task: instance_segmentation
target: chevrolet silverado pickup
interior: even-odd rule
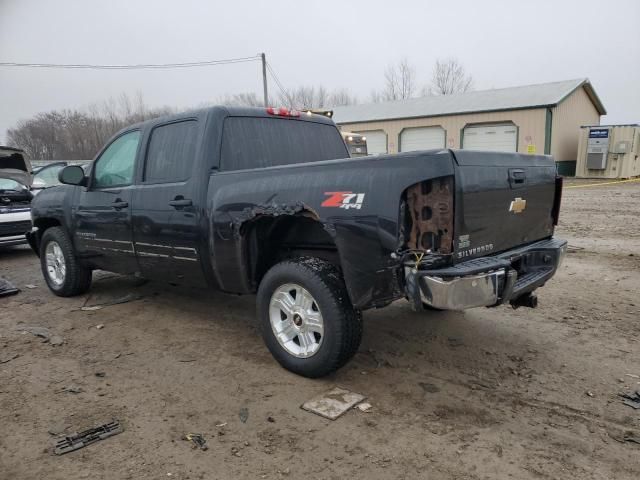
[[[536,307],[535,291],[554,275],[566,250],[566,242],[553,236],[559,213],[562,186],[551,157],[510,153],[440,150],[351,158],[336,124],[324,116],[279,109],[212,107],[204,110],[152,120],[123,129],[99,152],[87,173],[78,166],[67,166],[59,173],[62,184],[42,191],[32,202],[32,229],[26,237],[40,258],[42,271],[50,290],[59,297],[77,295],[89,290],[94,268],[238,294],[256,294],[259,323],[266,346],[282,366],[303,376],[320,377],[341,367],[357,352],[362,334],[362,312],[406,297],[414,309],[462,309],[503,305]]]

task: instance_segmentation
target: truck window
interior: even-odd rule
[[[305,121],[274,118],[252,117],[228,117],[224,123],[221,156],[221,170],[239,170],[344,158],[349,156],[339,132],[335,126]]]
[[[133,178],[135,160],[140,137],[140,131],[133,131],[122,135],[112,142],[95,162],[93,188],[100,188],[131,185]]]
[[[196,120],[188,120],[160,126],[153,129],[149,143],[144,170],[143,181],[149,183],[177,182],[186,180],[190,177],[195,156],[198,128]]]

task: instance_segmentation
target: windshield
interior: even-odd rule
[[[19,191],[26,190],[25,186],[13,180],[9,179],[0,178],[0,191],[6,190],[15,191]]]
[[[34,179],[34,185],[40,188],[44,188],[49,187],[60,184],[58,177],[59,171],[65,167],[64,163],[59,165],[55,165],[43,168],[39,172],[35,174]]]

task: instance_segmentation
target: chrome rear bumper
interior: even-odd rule
[[[484,306],[494,306],[508,301],[512,302],[523,295],[529,294],[553,276],[560,265],[566,252],[567,241],[554,238],[511,250],[495,256],[478,258],[449,267],[436,270],[420,270],[413,267],[405,267],[406,292],[415,309],[419,309],[424,305],[443,310],[460,310]]]

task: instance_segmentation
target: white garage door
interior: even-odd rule
[[[412,128],[404,129],[400,135],[400,151],[404,152],[422,150],[444,148],[445,146],[445,132],[443,128],[439,127],[421,127],[417,128]]]
[[[472,126],[464,128],[463,143],[463,148],[470,150],[479,150],[496,151],[515,152],[517,149],[517,127],[513,125],[485,125],[481,126]]]
[[[364,131],[356,132],[366,137],[367,151],[369,155],[385,154],[389,152],[387,152],[387,136],[385,132],[381,130],[374,131]]]

